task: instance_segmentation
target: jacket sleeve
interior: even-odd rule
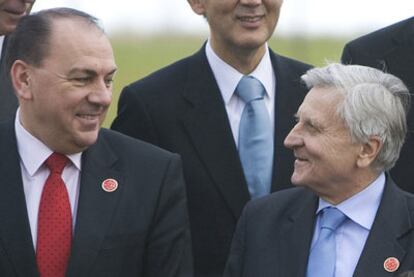
[[[239,277],[243,276],[244,257],[245,247],[245,234],[247,218],[247,210],[248,204],[244,209],[240,218],[238,222],[234,236],[232,242],[229,256],[226,264],[225,271],[223,277]]]
[[[164,176],[161,190],[159,194],[157,207],[149,236],[147,246],[144,276],[159,277],[188,277],[193,276],[192,269],[191,239],[189,225],[185,187],[182,171],[181,161],[178,155],[173,154]]]

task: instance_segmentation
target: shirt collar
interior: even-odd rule
[[[3,35],[1,36],[0,34],[0,59],[4,56],[2,51],[6,49],[3,49],[3,47],[5,36]]]
[[[337,205],[336,208],[342,212],[350,219],[364,228],[370,230],[374,221],[377,211],[381,201],[386,179],[384,173],[381,173],[372,183],[363,190]],[[323,209],[333,205],[320,198],[319,199],[319,206],[316,213],[319,213]]]
[[[219,88],[223,97],[225,104],[228,104],[239,82],[244,75],[238,71],[233,67],[225,62],[216,54],[212,48],[209,39],[206,45],[206,54],[207,58],[216,80]],[[275,76],[273,67],[271,62],[270,55],[267,44],[265,53],[260,62],[254,71],[249,74],[249,76],[253,76],[261,82],[265,88],[267,96],[271,99],[273,99],[275,93],[273,89],[275,80]]]
[[[21,161],[30,176],[34,175],[44,163],[47,158],[54,152],[38,139],[28,132],[21,124],[19,114],[20,109],[18,109],[16,114],[15,123],[15,128],[18,151]],[[81,157],[82,153],[76,153],[71,155],[66,155],[71,161],[74,166],[80,171],[81,165]]]

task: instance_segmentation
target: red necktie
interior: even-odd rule
[[[41,277],[64,277],[65,275],[71,247],[72,227],[72,218],[70,204],[67,190],[63,180],[60,175],[69,159],[65,156],[54,152],[45,162],[50,171],[50,174],[47,179],[44,186],[39,207],[37,243],[36,257],[39,270]]]

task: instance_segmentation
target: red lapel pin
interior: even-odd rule
[[[102,189],[107,192],[114,192],[118,187],[118,182],[114,179],[109,178],[109,179],[104,180],[102,183]]]
[[[388,272],[394,272],[399,269],[400,264],[399,260],[397,258],[393,257],[388,257],[384,262],[384,269]]]

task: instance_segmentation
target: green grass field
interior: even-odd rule
[[[199,49],[205,40],[205,38],[197,37],[169,37],[167,36],[159,37],[144,38],[134,35],[111,36],[111,41],[113,45],[118,69],[114,84],[113,95],[113,100],[106,119],[104,123],[104,127],[109,127],[116,114],[118,98],[121,91],[124,86],[147,75],[156,70],[193,53]],[[271,48],[278,53],[318,66],[324,65],[327,60],[332,61],[338,61],[344,44],[348,39],[324,38],[273,38],[269,43]]]

